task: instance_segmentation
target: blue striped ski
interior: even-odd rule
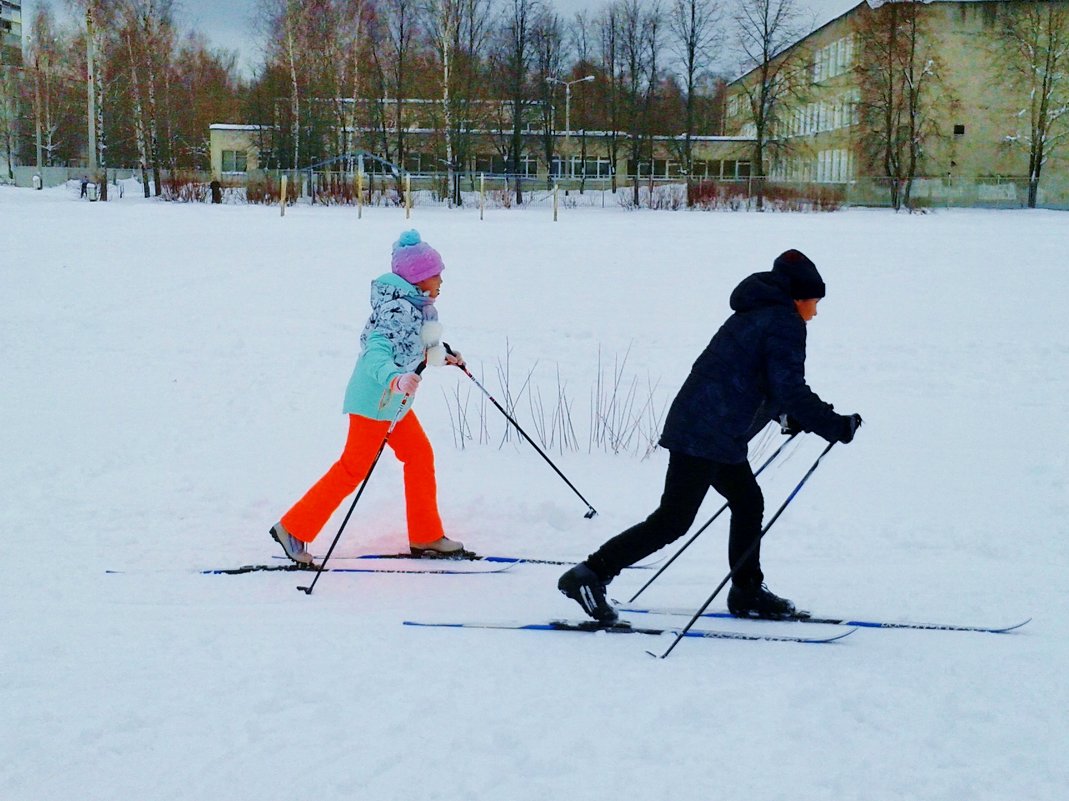
[[[806,612],[800,612],[795,616],[774,622],[793,622],[866,628],[929,630],[975,632],[1000,634],[1017,630],[1030,622],[1031,618],[1007,626],[986,626],[900,621],[881,621],[840,618],[815,617]],[[692,617],[694,611],[678,608],[642,608],[623,605],[616,608],[620,613]],[[704,619],[740,619],[748,620],[752,618],[737,618],[726,611],[704,612],[700,617]]]
[[[622,634],[642,634],[656,636],[668,634],[678,635],[682,628],[641,627],[622,622],[609,626],[592,621],[553,620],[543,623],[491,622],[436,622],[404,621],[403,625],[417,627],[459,629],[489,629],[531,631],[543,631]],[[692,629],[682,635],[689,638],[697,638],[821,644],[839,641],[851,634],[857,629],[851,629],[826,636],[799,636],[700,629]]]

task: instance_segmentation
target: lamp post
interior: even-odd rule
[[[570,101],[571,87],[575,84],[594,81],[595,75],[589,75],[582,78],[566,81],[552,76],[545,78],[547,82],[559,84],[565,86],[566,100],[566,130],[565,139],[566,145],[569,141],[571,136],[570,121]]]

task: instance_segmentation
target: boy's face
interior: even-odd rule
[[[808,322],[817,316],[817,305],[821,299],[818,298],[812,298],[814,299],[795,300],[794,303],[799,314],[805,322]]]

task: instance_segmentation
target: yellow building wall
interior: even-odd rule
[[[995,176],[1025,178],[1028,172],[1028,155],[1025,147],[1008,143],[1008,137],[1027,132],[1027,119],[1021,120],[1016,113],[1027,106],[1028,98],[1010,85],[1000,67],[998,25],[1002,15],[1013,13],[1025,4],[1017,2],[940,2],[923,6],[929,42],[939,59],[942,89],[930,96],[926,107],[939,132],[929,143],[921,174],[937,178],[984,179]],[[847,149],[854,152],[854,164],[859,167],[860,128],[855,125],[802,135],[788,133],[774,150],[794,169],[778,169],[774,158],[765,165],[774,178],[817,180],[798,176],[798,164],[808,164],[814,177],[822,154]],[[868,5],[861,5],[795,44],[783,57],[808,60],[813,78],[813,58],[825,48],[851,34],[860,15],[868,12]],[[858,85],[855,75],[850,70],[809,84],[791,96],[792,110],[815,104],[831,104]],[[749,117],[742,87],[751,76],[744,76],[729,87],[725,132],[728,136],[745,133]],[[1069,142],[1045,164],[1041,186],[1069,191]],[[1069,8],[1069,0],[1036,0],[1041,3]],[[955,125],[965,126],[962,134],[955,135]],[[855,49],[854,58],[864,57]],[[1061,93],[1069,95],[1069,85]]]
[[[246,153],[246,171],[259,170],[258,126],[219,124],[211,125],[209,139],[212,177],[219,180],[232,173],[223,173],[223,150],[231,150]]]

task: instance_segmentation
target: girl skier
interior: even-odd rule
[[[441,289],[444,264],[438,252],[421,239],[417,230],[407,230],[393,246],[390,272],[374,280],[371,286],[371,314],[361,335],[361,350],[346,391],[343,410],[349,417],[349,433],[341,457],[269,531],[290,559],[303,566],[314,565],[305,545],[313,541],[343,500],[362,483],[393,419],[401,411],[402,399],[415,393],[421,380],[416,371],[420,365],[464,364],[459,354],[449,354],[441,343],[442,330],[434,303]],[[409,544],[414,556],[460,556],[464,545],[445,536],[438,509],[433,450],[414,412],[406,405],[387,443],[402,463]]]

